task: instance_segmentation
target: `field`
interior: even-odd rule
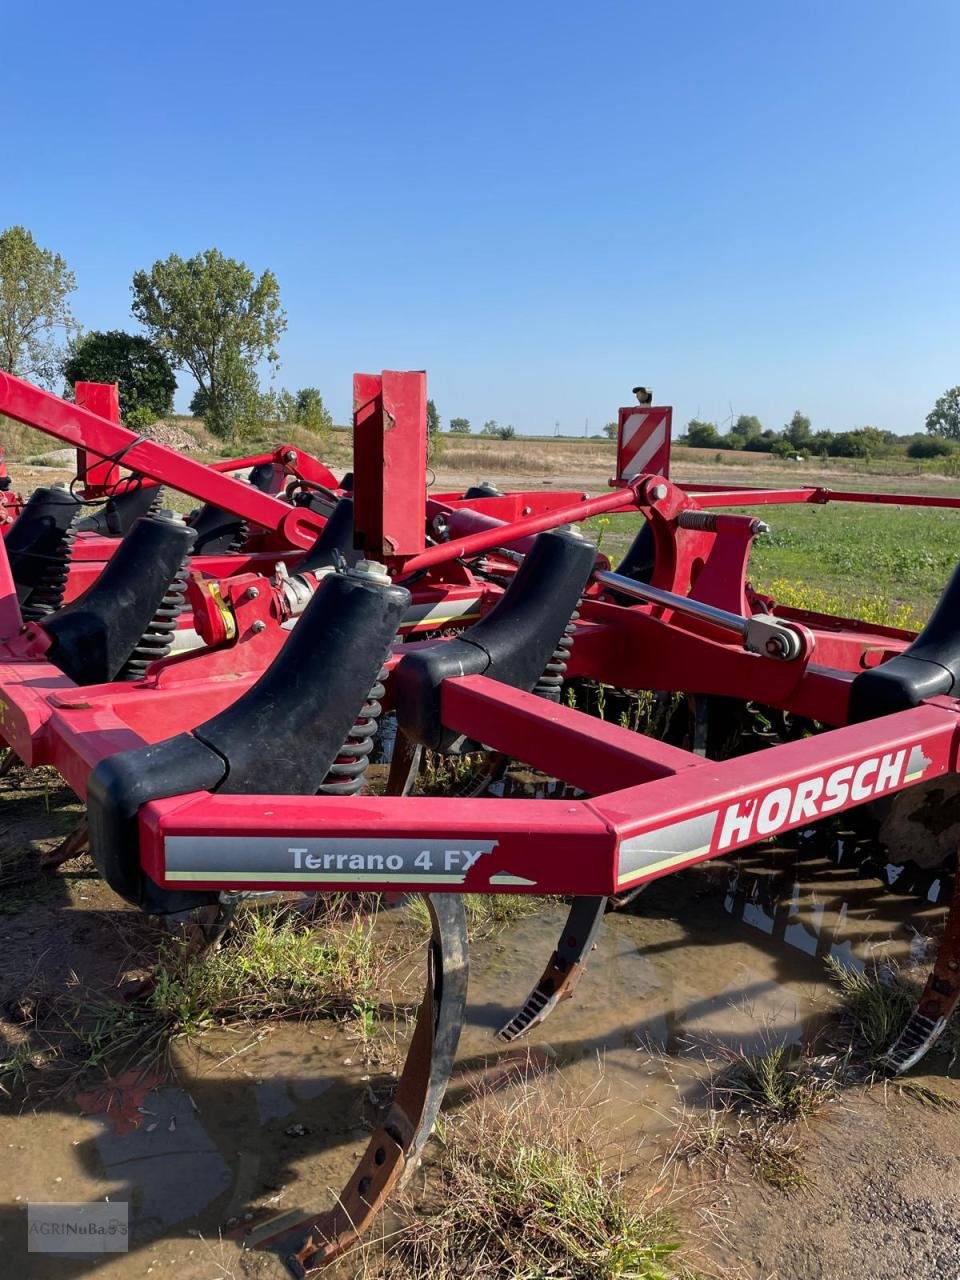
[[[960,510],[840,503],[772,506],[752,511],[771,525],[770,533],[757,538],[750,562],[750,581],[788,605],[859,613],[868,620],[915,627],[927,617],[960,557]],[[785,487],[810,485],[859,490],[875,489],[908,494],[940,493],[960,497],[960,481],[911,464],[897,473],[888,463],[866,464],[847,459],[798,464],[751,453],[717,453],[680,447],[673,454],[672,478],[678,482]],[[581,489],[601,493],[615,462],[613,445],[594,441],[511,441],[506,444],[456,440],[448,443],[437,471],[437,489],[460,487],[482,478],[499,484]],[[615,563],[626,551],[640,523],[640,516],[603,517],[589,522],[603,550]]]

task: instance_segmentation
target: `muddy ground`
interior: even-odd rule
[[[495,1039],[552,949],[565,912],[555,903],[473,948],[470,1010],[445,1114],[454,1123],[479,1082],[512,1088],[507,1068],[529,1056],[548,1089],[556,1079],[603,1119],[640,1194],[654,1187],[670,1202],[692,1263],[703,1273],[755,1280],[949,1280],[960,1275],[960,1078],[943,1054],[914,1077],[942,1096],[937,1107],[895,1087],[847,1085],[790,1129],[803,1172],[798,1184],[780,1190],[760,1182],[752,1165],[736,1150],[718,1160],[670,1157],[708,1110],[707,1081],[718,1054],[784,1042],[831,1049],[837,999],[823,968],[829,954],[854,967],[881,955],[914,955],[943,920],[941,905],[896,893],[856,868],[838,866],[829,847],[751,850],[739,864],[718,863],[653,884],[626,912],[609,916],[580,989],[519,1052]],[[326,1206],[361,1152],[406,1031],[382,1028],[377,1048],[363,1045],[351,1024],[324,1022],[216,1029],[178,1046],[170,1072],[107,1078],[93,1071],[52,1097],[0,1097],[0,1278],[172,1276],[187,1280],[285,1275],[272,1257],[244,1252],[237,1239],[262,1214]],[[129,911],[98,879],[86,857],[43,872],[38,862],[83,816],[71,795],[47,777],[14,775],[0,784],[0,1055],[45,1048],[21,1002],[24,991],[44,990],[51,999],[82,984],[108,988],[131,973]],[[76,1261],[26,1253],[26,1202],[105,1199],[130,1204],[132,1235],[129,1255]],[[594,460],[588,468],[551,472],[542,483],[596,491],[607,479]],[[440,469],[437,487],[461,488],[479,478],[516,483],[516,475]],[[50,468],[16,467],[13,479],[23,491],[71,474]],[[716,481],[716,469],[683,463],[679,478]],[[723,467],[723,480],[756,483],[756,473]],[[352,1259],[337,1269],[343,1277],[359,1275],[362,1263]]]
[[[829,954],[854,967],[880,954],[915,955],[943,917],[942,906],[896,893],[857,869],[839,865],[833,845],[815,842],[749,851],[739,864],[720,863],[655,883],[625,912],[609,916],[579,991],[518,1051],[494,1039],[551,951],[565,913],[557,902],[473,948],[470,1008],[445,1116],[453,1124],[479,1082],[511,1089],[510,1068],[529,1054],[547,1089],[563,1089],[602,1120],[639,1193],[656,1190],[672,1207],[691,1260],[701,1273],[757,1280],[920,1280],[960,1276],[960,1115],[943,1102],[960,1099],[960,1084],[942,1055],[918,1078],[936,1089],[942,1103],[934,1108],[892,1086],[845,1086],[791,1131],[802,1169],[801,1185],[779,1191],[761,1183],[749,1163],[735,1152],[720,1161],[668,1159],[705,1110],[710,1063],[722,1049],[755,1051],[778,1041],[829,1048],[837,1000],[823,968]],[[168,1074],[110,1076],[89,1072],[51,1097],[6,1098],[0,1110],[0,1275],[24,1278],[170,1276],[191,1280],[284,1274],[272,1257],[244,1252],[236,1242],[248,1222],[268,1213],[325,1206],[362,1149],[405,1032],[382,1027],[376,1047],[361,1043],[353,1025],[321,1022],[215,1029],[178,1048]],[[7,1046],[44,1043],[21,1004],[24,990],[42,989],[51,1000],[78,981],[110,985],[131,973],[128,910],[105,889],[84,856],[46,873],[38,862],[81,816],[70,795],[41,774],[12,774],[0,792],[0,1002]],[[26,1202],[105,1199],[130,1204],[132,1234],[130,1254],[79,1261],[26,1253]],[[337,1273],[356,1277],[362,1264],[352,1258]]]

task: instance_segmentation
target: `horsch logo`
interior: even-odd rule
[[[826,774],[820,774],[790,785],[779,786],[762,795],[729,805],[720,815],[715,849],[719,851],[751,842],[790,827],[825,816],[849,806],[863,803],[920,776],[931,762],[918,746],[870,757],[856,764],[842,766]]]

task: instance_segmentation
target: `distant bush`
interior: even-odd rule
[[[956,445],[947,439],[934,437],[916,439],[907,447],[907,456],[916,459],[928,459],[952,456],[956,451]]]

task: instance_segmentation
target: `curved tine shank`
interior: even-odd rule
[[[398,727],[390,764],[386,793],[393,796],[408,796],[414,788],[420,771],[423,752],[422,746],[414,741]]]
[[[955,881],[944,933],[936,959],[918,1003],[897,1039],[884,1055],[883,1066],[892,1075],[902,1074],[917,1063],[939,1039],[960,999],[960,873]]]
[[[593,946],[605,913],[607,898],[580,896],[574,898],[555,950],[543,973],[522,1007],[497,1034],[498,1038],[510,1042],[545,1020],[560,1001],[571,997],[585,969],[586,958]]]
[[[414,1166],[433,1127],[452,1069],[464,1016],[468,971],[466,924],[460,895],[427,895],[432,927],[428,956],[426,989],[398,1087],[384,1120],[374,1132],[365,1151],[334,1207],[324,1212],[281,1227],[264,1236],[262,1230],[249,1243],[258,1249],[269,1248],[278,1252],[294,1277],[303,1278],[337,1258],[368,1229],[389,1195]]]

